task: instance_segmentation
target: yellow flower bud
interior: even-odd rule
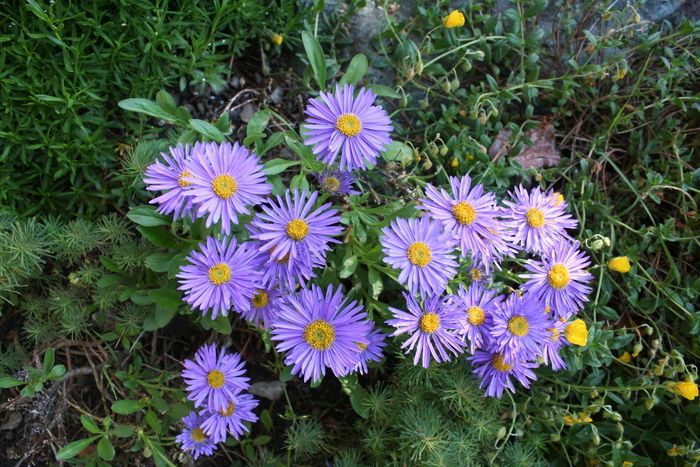
[[[444,27],[448,28],[452,28],[464,26],[465,22],[464,14],[457,10],[453,10],[450,14],[443,19],[443,23]]]
[[[697,397],[699,393],[698,386],[695,382],[687,381],[681,382],[673,383],[668,386],[669,390],[687,399],[692,401]]]
[[[568,341],[572,344],[580,346],[586,345],[588,338],[588,331],[586,325],[584,321],[580,319],[576,319],[565,327],[565,336]]]
[[[271,37],[270,41],[276,46],[280,46],[284,41],[284,36],[279,34],[275,34]]]
[[[450,162],[450,166],[453,168],[457,168],[459,165],[459,160],[457,158],[453,158]]]
[[[629,259],[627,256],[621,256],[610,259],[608,263],[608,268],[613,271],[621,273],[626,273],[630,271],[631,267]]]
[[[625,363],[627,363],[631,362],[632,358],[631,354],[629,352],[625,351],[619,358],[619,360]]]

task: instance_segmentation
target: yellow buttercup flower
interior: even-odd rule
[[[623,467],[631,467],[635,464],[633,462],[629,461],[623,461],[622,466]]]
[[[450,162],[450,166],[453,168],[457,168],[459,165],[459,160],[457,158],[453,158]]]
[[[284,41],[284,36],[279,34],[274,34],[270,39],[272,43],[276,46],[280,46]]]
[[[619,358],[619,360],[625,363],[627,363],[631,362],[632,358],[631,354],[629,352],[625,351]]]
[[[613,271],[621,273],[626,273],[630,271],[631,267],[629,259],[627,256],[621,256],[610,259],[608,263],[608,268]]]
[[[568,341],[572,344],[580,346],[586,345],[588,338],[588,331],[586,325],[584,321],[580,319],[576,319],[565,327],[565,336]]]
[[[457,10],[453,10],[450,14],[443,19],[443,23],[444,27],[448,28],[452,28],[464,26],[465,22],[464,14]]]
[[[673,383],[668,386],[669,390],[691,401],[695,399],[699,394],[698,386],[695,382],[687,381],[681,382]]]
[[[563,418],[564,422],[567,426],[572,426],[576,424],[585,424],[590,423],[593,421],[589,414],[585,412],[579,412],[577,416],[568,415]]]

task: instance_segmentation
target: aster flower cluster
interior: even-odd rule
[[[237,353],[229,353],[212,344],[202,346],[195,354],[194,360],[185,360],[182,376],[186,383],[187,396],[197,409],[182,419],[185,426],[183,432],[175,438],[184,451],[191,451],[195,459],[202,455],[207,456],[212,454],[218,443],[224,442],[228,436],[238,439],[250,430],[245,422],[254,423],[259,418],[252,412],[258,405],[258,401],[246,391],[249,386],[249,378],[245,376],[244,362]]]
[[[577,226],[576,220],[566,213],[566,203],[560,194],[535,188],[529,191],[520,186],[499,206],[495,194],[486,192],[482,184],[473,184],[470,176],[450,177],[450,191],[430,185],[426,187],[426,198],[419,201],[424,216],[412,219],[397,219],[384,229],[381,239],[385,262],[399,271],[397,280],[408,288],[405,296],[407,311],[390,308],[395,318],[386,322],[396,329],[392,336],[409,335],[402,347],[408,353],[414,352],[414,363],[427,368],[433,360],[437,362],[449,361],[467,351],[472,368],[488,396],[501,397],[505,389],[514,391],[513,379],[527,387],[536,376],[533,370],[543,363],[558,371],[567,366],[560,354],[561,348],[569,344],[586,345],[587,331],[584,321],[574,318],[588,300],[592,275],[586,271],[590,260],[566,231]],[[485,281],[506,259],[531,255],[525,262],[524,282],[519,291],[504,297],[497,289],[488,287]],[[457,274],[459,258],[468,259],[471,286],[460,285],[455,294],[447,287]]]

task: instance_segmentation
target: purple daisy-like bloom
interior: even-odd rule
[[[484,239],[482,243],[483,249],[472,252],[473,262],[475,266],[482,267],[487,275],[490,274],[494,266],[499,270],[502,261],[504,257],[514,257],[519,248],[514,242],[513,230],[500,220],[496,220],[491,226],[490,232],[492,236]]]
[[[537,368],[538,364],[519,358],[508,360],[503,353],[493,350],[477,350],[473,356],[467,357],[472,365],[472,370],[481,380],[480,387],[486,390],[486,396],[500,398],[506,388],[514,394],[515,390],[511,377],[515,377],[525,388],[530,388],[530,380],[537,380],[536,376],[532,369]]]
[[[499,352],[504,353],[507,359],[533,359],[540,355],[542,350],[542,343],[549,335],[547,328],[550,322],[547,316],[543,311],[544,307],[538,300],[526,293],[521,297],[514,293],[499,303],[493,315],[493,322],[491,330],[493,341]]]
[[[472,184],[472,180],[467,174],[460,178],[454,177],[449,177],[451,193],[442,188],[437,188],[430,184],[426,186],[426,198],[420,200],[423,209],[427,211],[430,217],[442,223],[444,230],[449,233],[460,242],[462,256],[466,257],[469,252],[473,255],[480,254],[487,248],[486,241],[498,239],[494,233],[495,225],[498,221],[496,217],[499,212],[494,193],[484,193],[484,187],[480,184]]]
[[[513,193],[509,193],[513,201],[505,200],[504,204],[508,206],[503,215],[505,224],[513,229],[515,244],[522,245],[525,249],[535,252],[543,252],[555,245],[561,238],[570,239],[565,229],[572,229],[577,227],[578,221],[565,212],[566,203],[556,204],[550,192],[543,193],[540,188],[536,187],[528,193],[523,187],[519,185]]]
[[[252,395],[245,393],[241,393],[231,399],[225,409],[221,410],[204,410],[201,415],[206,419],[201,425],[205,433],[216,443],[225,441],[228,433],[238,440],[244,433],[249,432],[249,428],[243,423],[245,421],[253,423],[257,421],[258,417],[252,411],[259,405],[259,401],[255,399]]]
[[[388,114],[383,108],[373,105],[377,96],[370,90],[364,88],[359,91],[358,96],[354,97],[354,86],[345,84],[342,88],[339,84],[334,94],[320,92],[320,97],[311,99],[305,111],[306,115],[304,143],[310,146],[317,159],[331,166],[340,154],[340,161],[339,165],[341,170],[365,170],[368,164],[375,165],[380,152],[391,142],[390,133],[393,129]]]
[[[371,325],[361,305],[355,301],[348,301],[344,296],[340,287],[335,291],[331,285],[325,291],[313,284],[310,289],[305,289],[281,302],[276,316],[272,324],[272,340],[277,341],[276,349],[281,352],[288,352],[284,364],[293,365],[292,374],[301,374],[304,381],[316,381],[325,375],[327,367],[337,376],[343,376],[355,368],[360,358],[360,345],[369,345],[367,337],[371,329]]]
[[[400,270],[399,282],[407,285],[409,290],[414,294],[418,293],[423,297],[440,294],[445,290],[447,283],[456,273],[457,264],[455,260],[455,242],[451,234],[443,233],[441,224],[426,217],[409,219],[396,218],[389,226],[382,229],[383,234],[380,240],[385,255],[384,261],[396,269]]]
[[[390,336],[397,336],[402,334],[409,333],[411,337],[400,347],[408,353],[416,349],[413,361],[415,365],[421,364],[424,368],[428,368],[432,357],[437,363],[451,361],[451,354],[458,355],[463,351],[464,343],[457,333],[461,312],[452,301],[444,299],[437,295],[427,298],[421,307],[412,295],[404,293],[408,312],[389,307],[395,318],[386,322],[397,329]]]
[[[308,281],[316,276],[314,268],[326,267],[325,251],[319,254],[312,254],[306,245],[302,244],[297,245],[295,258],[292,260],[289,254],[276,260],[271,256],[270,251],[260,251],[263,243],[255,241],[250,241],[251,247],[257,251],[256,263],[258,268],[263,273],[262,285],[267,288],[276,287],[283,291],[294,291],[299,286],[303,288]],[[251,233],[257,231],[254,227],[249,225],[248,227]]]
[[[204,407],[211,410],[222,410],[227,408],[229,401],[242,391],[249,387],[249,378],[244,376],[245,372],[244,363],[237,353],[228,354],[223,348],[217,354],[217,347],[213,344],[203,346],[196,352],[194,360],[185,360],[184,365],[185,369],[181,374],[187,384],[188,398],[194,402],[195,407]]]
[[[333,195],[355,195],[360,194],[360,192],[352,189],[355,179],[354,175],[350,172],[342,171],[331,171],[327,170],[322,173],[317,175],[318,180],[322,190]]]
[[[200,251],[194,251],[187,258],[188,264],[181,267],[180,273],[176,275],[180,280],[180,286],[177,290],[185,290],[184,300],[194,308],[200,309],[203,313],[212,308],[212,320],[220,314],[227,316],[229,308],[233,305],[241,312],[249,309],[251,300],[255,293],[256,287],[261,281],[263,276],[261,271],[256,267],[257,252],[247,243],[237,244],[235,238],[219,240],[209,237],[205,244],[200,245]]]
[[[383,356],[383,349],[386,345],[386,334],[374,328],[367,336],[368,344],[357,343],[358,348],[360,349],[359,358],[360,359],[355,369],[361,374],[366,374],[368,371],[368,363],[372,361],[378,362],[382,360]]]
[[[458,331],[461,335],[465,335],[469,341],[471,354],[478,348],[484,348],[490,344],[491,335],[490,331],[492,324],[493,316],[502,297],[497,295],[496,291],[488,289],[477,283],[474,283],[467,289],[460,285],[457,304],[464,313],[460,318]]]
[[[543,347],[542,358],[545,364],[550,366],[555,371],[566,369],[567,367],[566,363],[559,353],[560,349],[565,345],[569,344],[562,338],[565,334],[566,323],[558,319],[550,320],[549,328],[548,326],[547,330],[549,334],[543,343]]]
[[[323,255],[330,248],[329,243],[338,243],[340,241],[331,237],[341,234],[344,228],[340,225],[340,215],[336,210],[331,208],[332,204],[327,203],[314,210],[314,205],[319,193],[314,191],[311,195],[295,190],[291,193],[287,191],[284,198],[278,196],[274,199],[269,199],[262,207],[263,212],[255,215],[249,229],[251,237],[261,242],[260,251],[269,251],[272,258],[279,261],[287,256],[293,261],[297,255],[297,249],[298,245],[305,245],[314,255]]]
[[[524,267],[531,272],[522,276],[529,280],[521,287],[528,293],[540,299],[545,305],[549,305],[559,317],[566,318],[572,314],[580,311],[588,300],[592,288],[587,285],[594,277],[584,269],[591,263],[588,256],[579,249],[580,244],[576,242],[572,243],[561,239],[557,244],[543,253],[541,260],[529,260]]]
[[[251,300],[249,309],[245,311],[241,311],[241,316],[246,320],[253,323],[257,326],[269,327],[276,310],[276,303],[280,298],[280,292],[275,285],[270,287],[260,288],[256,289],[255,294]]]
[[[158,205],[157,211],[166,215],[173,214],[173,220],[186,217],[193,221],[195,210],[191,200],[186,194],[192,184],[190,178],[189,160],[192,149],[189,145],[180,145],[169,148],[170,155],[161,152],[162,162],[158,160],[149,166],[145,171],[144,182],[148,191],[165,191],[162,195],[151,200],[150,203]]]
[[[194,411],[181,419],[185,425],[183,432],[176,437],[176,442],[182,445],[181,449],[184,451],[191,451],[195,460],[202,456],[210,456],[216,448],[216,442],[203,430],[202,425],[205,419]]]
[[[265,196],[271,193],[272,186],[266,180],[262,165],[257,155],[237,143],[198,143],[194,148],[189,167],[192,175],[189,179],[192,185],[187,193],[198,207],[197,216],[207,214],[206,227],[221,221],[222,233],[229,234],[232,224],[238,223],[238,214],[251,214],[247,206],[260,204]]]

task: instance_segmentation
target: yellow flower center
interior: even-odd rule
[[[349,137],[353,137],[357,135],[362,129],[362,122],[356,115],[351,113],[346,113],[348,114],[343,114],[338,117],[336,123],[336,129],[345,136]]]
[[[481,280],[482,276],[482,275],[481,271],[477,268],[472,268],[469,272],[470,276],[473,281],[477,281]]]
[[[316,320],[307,325],[304,331],[304,339],[314,350],[325,350],[329,349],[335,340],[336,336],[335,330],[331,324],[324,320]]]
[[[432,255],[430,247],[426,243],[422,242],[415,242],[409,246],[407,250],[407,255],[410,262],[414,265],[421,267],[425,267],[431,260]]]
[[[222,410],[218,412],[220,416],[226,417],[230,416],[234,413],[235,409],[235,404],[231,402],[229,402],[229,404],[226,409]]]
[[[544,212],[537,208],[531,208],[527,211],[526,216],[528,225],[534,228],[539,228],[543,227],[545,223],[545,219]]]
[[[467,309],[468,319],[469,323],[475,326],[478,326],[484,323],[485,319],[485,314],[484,310],[480,307],[476,306],[473,306]]]
[[[548,328],[548,329],[551,333],[551,340],[554,341],[558,341],[560,337],[560,331],[556,328]]]
[[[544,309],[544,313],[547,314],[551,313],[552,311],[551,306],[547,305],[546,305]]]
[[[559,263],[552,266],[549,270],[547,276],[549,285],[555,289],[559,290],[564,288],[570,283],[570,278],[568,270],[563,264]]]
[[[438,330],[440,323],[440,319],[437,313],[429,312],[422,315],[419,321],[419,326],[421,330],[429,334],[431,334]]]
[[[211,370],[207,375],[207,381],[209,386],[214,389],[219,389],[224,385],[225,381],[225,374],[218,370]]]
[[[327,191],[335,192],[339,189],[340,185],[340,180],[334,177],[327,177],[324,182],[324,189],[329,190]]]
[[[288,263],[290,258],[290,254],[286,254],[281,258],[274,260],[279,264],[286,264]]]
[[[224,199],[228,199],[236,193],[238,187],[236,181],[233,176],[227,175],[219,175],[213,179],[212,184],[212,188],[214,192],[219,198]]]
[[[358,348],[362,351],[365,351],[368,346],[368,345],[363,343],[357,342],[356,344]]]
[[[194,442],[200,443],[204,441],[208,438],[207,434],[200,428],[195,428],[195,429],[191,431],[191,436]]]
[[[508,325],[508,329],[510,333],[516,336],[521,337],[527,334],[529,329],[528,321],[525,317],[521,316],[517,316],[510,319]]]
[[[226,263],[219,263],[209,268],[208,273],[208,277],[211,283],[218,286],[227,283],[231,280],[232,272],[230,266]]]
[[[556,207],[560,205],[564,202],[564,196],[560,193],[555,191],[552,195],[552,205]]]
[[[301,219],[293,219],[287,223],[286,228],[286,232],[289,238],[297,241],[301,241],[308,235],[309,231],[309,226],[307,222]]]
[[[470,225],[476,220],[477,214],[473,206],[466,202],[463,201],[458,203],[451,208],[452,213],[457,222],[463,225]]]
[[[192,173],[186,170],[180,173],[178,177],[178,182],[179,186],[184,188],[185,187],[192,185],[192,182],[186,180],[187,177],[191,177]]]
[[[256,308],[262,308],[268,305],[269,299],[268,295],[264,290],[260,290],[253,296],[252,303]]]
[[[505,362],[504,355],[499,353],[494,355],[492,362],[493,367],[498,371],[502,372],[506,372],[512,369],[512,365]]]

